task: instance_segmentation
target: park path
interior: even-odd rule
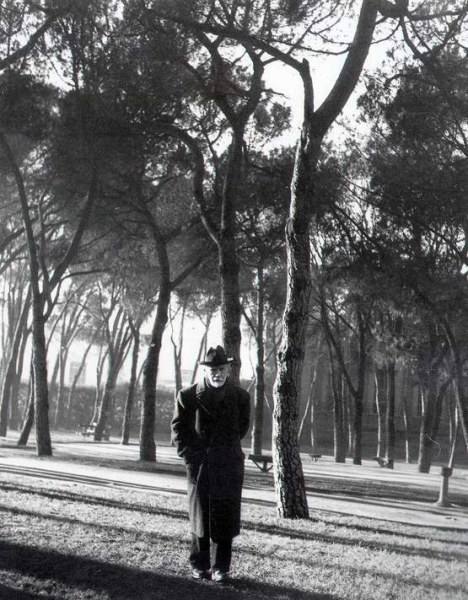
[[[427,498],[437,497],[440,483],[440,468],[435,467],[430,474],[417,473],[416,466],[397,462],[393,471],[381,468],[372,461],[363,461],[363,465],[357,466],[350,463],[336,464],[331,457],[325,456],[315,463],[305,454],[303,460],[311,514],[316,510],[361,517],[381,519],[416,525],[447,528],[468,529],[468,507],[458,505],[440,507],[431,501],[424,502],[393,497],[376,497],[371,494],[373,484],[386,482],[421,489],[423,498],[427,491]],[[36,457],[32,445],[25,449],[16,449],[13,438],[0,438],[0,473],[12,473],[28,477],[73,481],[83,485],[116,487],[142,490],[150,493],[185,494],[185,475],[183,466],[170,445],[162,443],[157,448],[157,463],[141,471],[141,463],[137,466],[138,448],[136,444],[122,446],[116,442],[97,443],[70,436],[62,441],[54,441],[54,457]],[[271,473],[262,473],[247,460],[243,497],[246,503],[274,505],[275,498]],[[369,488],[369,494],[336,493],[325,489],[314,490],[314,480],[320,479],[331,480],[359,480],[365,484],[361,489]],[[461,495],[468,500],[468,469],[458,469],[450,480],[449,492]],[[99,464],[101,459],[106,465]]]

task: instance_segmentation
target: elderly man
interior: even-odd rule
[[[179,392],[172,424],[172,438],[178,453],[185,460],[188,481],[189,514],[192,536],[190,554],[193,579],[210,579],[222,584],[228,580],[231,560],[232,539],[240,532],[240,515],[241,493],[244,469],[244,457],[240,441],[246,434],[249,428],[250,398],[247,392],[229,381],[230,364],[233,359],[227,357],[221,345],[208,350],[204,361],[199,363],[204,366],[204,381],[183,389]]]

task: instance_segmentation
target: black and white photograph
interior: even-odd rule
[[[468,600],[468,0],[0,0],[0,600]]]

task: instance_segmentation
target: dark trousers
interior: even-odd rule
[[[221,540],[217,542],[210,541],[209,534],[203,537],[199,537],[192,533],[192,538],[190,552],[190,562],[192,567],[204,570],[209,570],[212,564],[213,570],[217,570],[229,572],[232,552],[232,539]],[[212,554],[210,558],[210,550]]]

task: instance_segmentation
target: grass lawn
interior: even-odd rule
[[[274,508],[248,505],[243,506],[243,531],[235,542],[232,583],[224,588],[210,582],[192,582],[188,576],[187,554],[189,537],[185,497],[87,486],[68,482],[50,481],[3,473],[0,485],[0,597],[10,600],[37,598],[85,600],[161,599],[168,600],[263,600],[316,599],[367,600],[395,599],[402,600],[430,599],[463,600],[468,599],[468,531],[409,526],[382,521],[314,512],[310,521],[283,521],[276,519]]]

